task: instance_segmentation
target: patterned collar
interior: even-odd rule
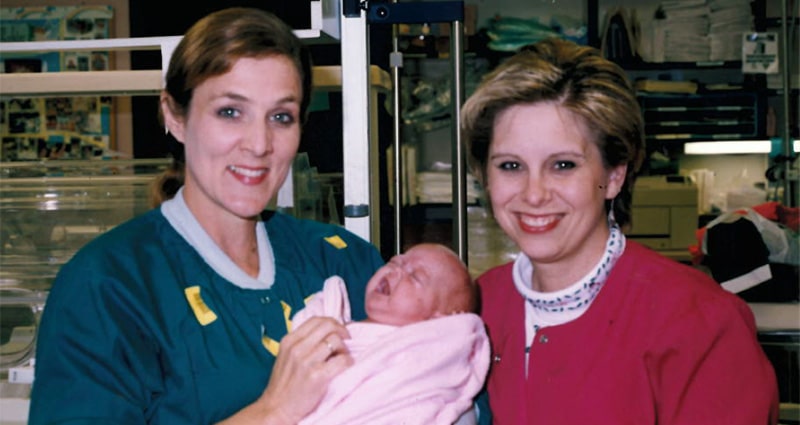
[[[513,267],[513,280],[517,289],[526,300],[526,309],[529,307],[536,310],[538,314],[573,312],[578,314],[567,314],[567,320],[560,322],[564,323],[575,318],[585,311],[598,294],[617,260],[624,250],[625,244],[625,238],[617,224],[612,222],[610,228],[610,232],[603,255],[594,268],[582,278],[568,287],[556,292],[541,292],[531,289],[531,282],[534,269],[528,257],[524,255],[518,256]]]

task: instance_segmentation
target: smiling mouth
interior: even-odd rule
[[[246,177],[250,177],[252,178],[259,177],[265,174],[268,171],[265,169],[253,169],[243,168],[232,165],[228,165],[227,168],[231,172],[242,175]]]
[[[556,216],[538,217],[523,216],[520,217],[520,221],[525,225],[531,227],[542,227],[546,226],[550,224],[556,220]]]
[[[533,234],[541,234],[549,232],[557,227],[563,217],[562,216],[553,214],[554,215],[540,216],[535,216],[521,215],[518,217],[520,230],[526,233]]]

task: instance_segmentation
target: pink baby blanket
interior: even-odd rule
[[[299,424],[303,425],[369,424],[438,425],[451,425],[472,406],[473,399],[482,387],[489,367],[490,349],[483,322],[478,315],[469,313],[455,314],[400,327],[372,323],[352,322],[345,284],[341,278],[335,276],[326,280],[323,290],[308,301],[305,308],[293,317],[293,329],[311,317],[323,315],[333,317],[346,324],[352,338],[345,342],[356,362],[331,382],[327,393],[316,410]]]

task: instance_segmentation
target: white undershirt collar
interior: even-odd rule
[[[554,292],[540,292],[532,289],[532,279],[534,268],[528,257],[522,253],[518,255],[513,265],[512,274],[512,279],[517,290],[525,299],[526,359],[528,350],[537,331],[543,327],[560,325],[576,319],[582,315],[587,310],[602,288],[613,266],[624,251],[625,243],[625,238],[618,226],[612,220],[610,227],[610,232],[603,255],[592,270],[576,282],[564,289]]]
[[[189,209],[185,202],[183,194],[183,186],[173,198],[161,204],[161,211],[169,223],[200,255],[211,268],[221,276],[237,286],[248,289],[269,289],[275,280],[274,254],[263,221],[258,221],[255,227],[259,260],[259,273],[257,278],[251,277],[232,261],[213,240],[203,228]]]

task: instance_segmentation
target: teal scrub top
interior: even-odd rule
[[[305,298],[321,289],[325,279],[332,275],[342,276],[347,284],[354,320],[364,319],[364,290],[370,275],[384,263],[375,247],[342,227],[305,220],[278,213],[265,214],[265,224],[274,253],[276,273],[273,287],[262,290],[241,288],[219,276],[171,226],[158,208],[115,228],[86,245],[59,271],[45,306],[38,335],[34,383],[32,388],[29,424],[210,424],[226,418],[257,399],[263,392],[269,380],[280,339],[286,334],[291,315],[303,307]]]

